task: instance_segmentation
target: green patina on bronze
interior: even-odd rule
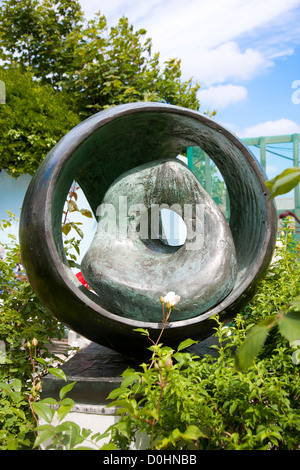
[[[85,279],[99,296],[102,305],[108,310],[125,317],[148,322],[160,322],[162,315],[162,310],[159,300],[161,295],[171,291],[180,296],[180,304],[172,316],[173,321],[183,320],[203,313],[222,301],[232,290],[236,279],[236,259],[234,245],[229,227],[223,214],[187,166],[178,160],[171,159],[152,162],[133,169],[120,177],[108,190],[103,200],[103,213],[98,223],[98,228],[93,241],[82,262],[82,271]],[[183,246],[170,246],[163,240],[159,225],[159,208],[169,207],[183,217],[187,226],[187,238]]]
[[[223,321],[229,321],[252,296],[258,281],[263,276],[270,261],[275,243],[277,223],[274,203],[269,200],[263,172],[248,148],[235,136],[212,120],[197,112],[178,107],[156,103],[135,103],[128,105],[118,106],[92,116],[68,133],[48,155],[32,180],[23,204],[20,225],[20,241],[22,258],[32,286],[43,303],[57,318],[79,333],[98,343],[119,351],[134,354],[143,349],[148,342],[133,330],[140,327],[148,329],[154,339],[160,333],[161,323],[128,318],[103,306],[100,297],[81,286],[69,267],[64,254],[61,230],[61,219],[63,206],[73,179],[80,184],[95,214],[110,186],[123,174],[141,165],[163,159],[173,159],[188,147],[199,146],[215,163],[221,172],[229,192],[230,204],[230,228],[236,255],[236,278],[232,289],[225,298],[205,311],[180,320],[170,322],[164,333],[166,343],[175,345],[188,336],[198,340],[211,334],[214,324],[209,318],[215,313],[219,313]],[[194,280],[191,274],[190,283]]]

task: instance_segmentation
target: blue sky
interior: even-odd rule
[[[254,136],[300,133],[300,0],[184,0],[111,0],[79,0],[87,18],[92,18],[99,9],[106,17],[109,25],[115,25],[121,16],[125,15],[136,28],[145,28],[153,43],[153,51],[160,53],[161,61],[176,57],[181,59],[183,79],[195,78],[201,85],[199,95],[201,106],[200,111],[216,109],[217,113],[214,119],[229,130],[236,133],[240,138]],[[277,170],[274,165],[270,177]]]

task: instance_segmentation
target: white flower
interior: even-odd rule
[[[166,304],[168,308],[170,308],[174,306],[179,302],[180,298],[180,296],[176,295],[175,292],[168,292],[165,297],[161,297],[161,302]]]

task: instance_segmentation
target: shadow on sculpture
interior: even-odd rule
[[[253,295],[257,283],[264,274],[271,260],[276,238],[277,221],[274,203],[268,200],[268,194],[262,169],[247,147],[235,136],[212,120],[197,112],[174,106],[155,103],[137,103],[115,107],[94,115],[70,131],[51,151],[41,165],[29,186],[23,205],[20,223],[20,241],[22,258],[30,283],[42,303],[61,321],[72,329],[94,342],[127,355],[139,357],[149,345],[147,339],[134,330],[138,328],[148,328],[151,338],[157,338],[162,327],[160,296],[174,290],[182,298],[164,331],[164,343],[174,347],[187,337],[200,341],[212,334],[214,325],[211,316],[218,312],[223,323],[229,321]],[[81,286],[68,264],[63,248],[61,228],[62,210],[69,189],[74,179],[80,185],[98,221],[98,227],[93,241],[82,262],[82,274],[94,290],[90,291]],[[230,202],[230,224],[187,166],[176,158],[183,148],[200,146],[214,162],[220,171],[227,186]],[[169,208],[182,217],[188,230],[185,242],[178,246],[170,246],[161,232],[161,211],[163,207]]]

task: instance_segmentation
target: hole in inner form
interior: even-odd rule
[[[141,237],[142,242],[152,251],[160,253],[173,253],[177,251],[185,244],[187,237],[187,227],[182,217],[172,209],[162,208],[156,213],[155,211],[152,219],[151,214],[151,210],[149,210],[148,217],[148,237]]]
[[[174,211],[170,209],[164,208],[160,210],[160,222],[161,229],[160,238],[161,242],[169,246],[179,247],[184,245],[186,241],[187,235],[187,229],[186,225],[184,221],[180,215]]]

